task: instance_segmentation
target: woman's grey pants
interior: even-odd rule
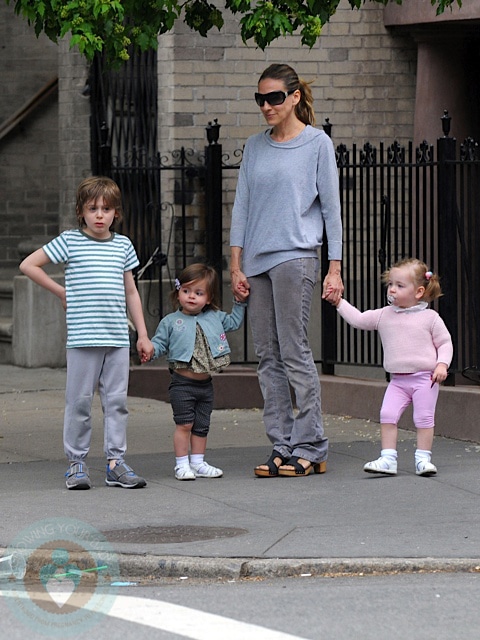
[[[104,418],[104,453],[108,459],[117,459],[123,461],[126,449],[126,434],[128,414],[127,407],[127,396],[129,373],[129,347],[85,347],[79,348],[67,349],[67,374],[65,400],[64,435],[64,448],[68,461],[83,461],[89,452],[91,437],[91,410],[94,393],[98,385]]]
[[[248,278],[250,289],[248,312],[256,354],[259,359],[258,373],[260,385],[264,400],[264,410],[263,417],[267,435],[277,451],[284,457],[297,456],[315,463],[327,459],[328,439],[324,437],[324,431],[321,411],[320,384],[318,374],[308,340],[308,325],[314,288],[317,280],[319,264],[316,258],[302,258],[285,262],[260,275]],[[298,413],[294,414],[289,383],[294,391]]]

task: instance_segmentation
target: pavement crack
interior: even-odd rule
[[[286,532],[278,539],[271,545],[264,550],[263,555],[265,555],[274,547],[281,542],[291,534],[296,528],[297,527],[293,527],[293,528]]]

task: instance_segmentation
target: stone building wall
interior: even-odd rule
[[[412,137],[414,122],[416,59],[416,45],[410,36],[391,33],[384,27],[382,6],[366,3],[360,11],[352,11],[346,0],[342,0],[340,8],[313,49],[302,48],[298,37],[286,37],[263,51],[243,44],[239,35],[238,19],[227,14],[224,28],[204,38],[192,32],[180,21],[172,33],[160,37],[158,55],[159,150],[163,156],[183,146],[202,156],[206,143],[205,127],[216,118],[221,126],[220,141],[232,165],[239,160],[234,151],[241,149],[247,137],[265,128],[265,123],[253,97],[259,75],[271,62],[289,62],[312,86],[319,127],[327,117],[332,124],[334,144],[345,144],[399,140],[404,143]],[[58,99],[53,98],[0,143],[0,221],[3,231],[0,240],[0,273],[8,252],[8,264],[18,264],[16,247],[21,239],[36,236],[51,236],[74,224],[75,193],[79,181],[90,173],[90,101],[83,93],[89,70],[87,62],[64,41],[57,46],[44,38],[36,39],[30,27],[13,13],[11,6],[0,5],[1,69],[0,117],[2,121],[30,95],[55,74],[59,79]],[[225,172],[223,199],[223,254],[228,257],[228,232],[237,176],[237,170]],[[25,366],[60,366],[64,360],[63,341],[59,340],[49,354],[41,353],[36,360],[28,350],[28,362],[18,361]],[[31,320],[27,334],[31,337],[35,330],[42,331],[37,321],[42,307],[19,295],[17,315]],[[194,240],[200,248],[204,223],[201,196],[192,204],[190,224]],[[42,299],[55,315],[49,326],[58,325],[58,336],[64,329],[63,311],[52,304],[47,291]],[[173,183],[167,198],[174,203]],[[25,278],[17,278],[18,287],[25,285]],[[17,330],[15,341],[23,339]]]
[[[259,74],[271,62],[287,62],[293,65],[302,77],[312,82],[318,126],[328,117],[333,126],[333,142],[346,144],[398,140],[403,143],[412,137],[414,116],[416,45],[408,35],[398,36],[388,32],[383,23],[383,8],[371,2],[354,12],[344,0],[331,22],[325,26],[320,40],[312,49],[302,48],[298,37],[287,37],[275,43],[264,52],[252,45],[244,46],[238,33],[238,19],[225,13],[226,23],[220,32],[214,29],[206,39],[192,32],[180,21],[172,33],[160,37],[158,55],[159,93],[159,147],[164,154],[184,146],[202,155],[206,143],[205,126],[216,118],[221,125],[220,138],[224,150],[234,162],[233,153],[242,147],[248,136],[264,128],[263,118],[252,98]],[[23,238],[33,236],[53,236],[59,229],[71,227],[76,185],[90,170],[89,100],[81,94],[88,76],[88,63],[75,51],[70,51],[66,41],[54,46],[46,37],[36,38],[26,22],[13,14],[12,6],[0,5],[0,34],[2,38],[2,93],[0,97],[0,120],[4,120],[31,95],[53,76],[59,75],[58,102],[53,96],[14,131],[0,142],[0,178],[4,195],[0,200],[0,221],[4,230],[0,246],[0,268],[18,264],[17,245]],[[226,172],[224,199],[226,237],[237,172]]]
[[[265,121],[253,99],[259,74],[271,63],[284,62],[291,64],[304,79],[311,81],[318,127],[328,118],[333,125],[332,136],[335,144],[345,143],[350,149],[353,142],[362,145],[367,140],[374,144],[381,141],[406,143],[413,136],[416,75],[416,44],[410,36],[391,33],[384,27],[382,6],[368,2],[358,11],[353,11],[344,0],[329,24],[325,26],[318,42],[312,49],[301,47],[299,37],[287,37],[276,42],[263,52],[252,45],[246,46],[241,41],[237,19],[226,14],[226,22],[221,32],[213,29],[207,39],[193,33],[183,24],[176,24],[175,34],[160,38],[159,59],[159,136],[161,149],[192,148],[201,153],[206,142],[205,126],[216,118],[221,125],[220,140],[231,164],[235,162],[234,151],[242,148],[247,137],[265,128]],[[237,176],[237,171],[224,172],[224,255],[228,255],[228,232]]]
[[[59,195],[58,172],[58,119],[57,96],[56,91],[21,122],[0,140],[0,269],[15,270],[19,262],[18,244],[31,236],[54,236],[58,230],[58,205]],[[0,7],[0,57],[1,63],[0,124],[4,123],[15,114],[50,81],[57,77],[57,47],[45,37],[36,38],[31,28],[14,14],[13,6],[2,3]]]
[[[173,133],[176,144],[189,146],[197,139],[201,146],[205,141],[204,128],[210,120],[217,117],[222,126],[221,137],[224,145],[232,149],[240,147],[247,137],[265,126],[263,118],[253,99],[258,76],[269,63],[285,62],[294,66],[300,75],[311,82],[317,114],[317,124],[321,124],[326,116],[334,125],[334,139],[344,143],[397,139],[405,141],[411,138],[413,129],[415,90],[416,47],[412,38],[389,33],[383,24],[383,7],[368,2],[360,11],[352,11],[346,2],[341,2],[339,10],[325,27],[318,43],[311,50],[300,46],[299,37],[288,37],[276,42],[263,52],[251,45],[245,46],[239,37],[237,20],[230,16],[221,32],[212,30],[207,39],[192,33],[183,23],[176,26],[174,37],[160,38],[159,61],[159,78],[165,106],[160,109],[160,129],[165,138],[171,141]],[[165,128],[162,127],[162,114],[166,114]]]
[[[58,52],[59,96],[58,119],[59,157],[59,210],[58,214],[60,231],[77,226],[75,211],[76,190],[79,183],[91,174],[90,135],[90,101],[88,95],[83,95],[89,73],[89,63],[74,49],[70,50],[67,41],[59,43]]]

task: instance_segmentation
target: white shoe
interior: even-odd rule
[[[434,464],[426,460],[419,460],[415,465],[416,475],[423,476],[428,476],[437,474],[437,469]]]
[[[397,475],[397,460],[393,460],[393,461],[386,457],[381,456],[376,460],[366,463],[363,468],[364,471],[370,473],[376,473],[390,475]]]
[[[204,461],[198,464],[190,464],[192,472],[194,473],[196,478],[217,478],[223,476],[223,471],[220,469],[210,465]]]
[[[195,474],[189,465],[184,465],[180,466],[175,466],[175,478],[178,480],[195,480],[196,476]]]

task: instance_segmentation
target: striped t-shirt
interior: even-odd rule
[[[127,237],[114,233],[106,240],[97,240],[78,229],[64,232],[43,247],[49,259],[56,264],[65,263],[65,279],[67,310],[67,348],[108,346],[119,347],[129,347],[129,339],[124,280],[124,273],[138,266],[139,262],[131,241]]]

